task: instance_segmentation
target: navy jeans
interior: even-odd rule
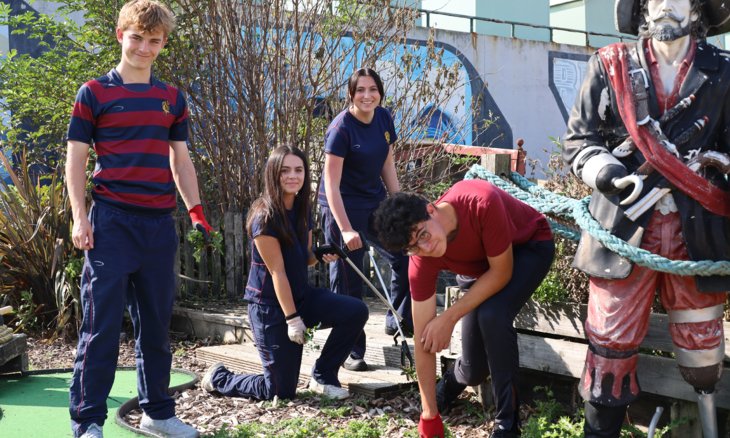
[[[81,279],[81,303],[83,316],[70,391],[70,412],[74,434],[81,435],[92,422],[102,426],[107,416],[106,401],[114,381],[124,309],[128,309],[134,328],[138,394],[140,406],[152,419],[166,419],[174,416],[174,401],[168,394],[172,355],[170,349],[168,332],[176,290],[174,262],[178,241],[172,215],[151,216],[139,215],[96,202],[89,213],[94,235],[94,248],[87,251]]]
[[[524,305],[548,273],[554,256],[554,241],[530,241],[525,244],[513,247],[514,265],[512,278],[505,287],[462,318],[462,356],[456,360],[454,374],[457,382],[470,386],[479,385],[491,374],[493,392],[495,403],[495,423],[502,429],[511,430],[518,425],[519,415],[519,400],[517,396],[517,375],[519,368],[519,356],[516,331],[513,324],[514,319]],[[457,275],[457,282],[462,290],[468,289],[476,279]]]
[[[279,306],[263,305],[251,303],[247,308],[251,327],[264,370],[263,374],[235,374],[225,369],[220,369],[212,378],[213,385],[217,392],[225,396],[246,397],[269,401],[275,397],[290,399],[295,398],[302,356],[303,346],[292,342],[288,337],[285,316]],[[320,328],[333,328],[312,370],[312,377],[319,383],[340,386],[338,371],[351,349],[356,336],[361,332],[368,318],[368,308],[362,301],[349,297],[337,295],[326,289],[309,288],[302,303],[297,303],[297,310],[308,328],[320,324]]]
[[[395,253],[385,250],[377,237],[373,222],[373,216],[374,210],[346,211],[354,231],[358,231],[365,235],[368,243],[389,263],[392,272],[389,290],[391,304],[402,318],[402,328],[411,333],[413,329],[411,310],[411,301],[408,277],[408,257],[400,252]],[[343,259],[330,264],[330,286],[335,293],[354,297],[361,299],[366,286],[358,274]],[[338,226],[330,209],[322,205],[322,225],[326,243],[343,247],[344,243]],[[355,343],[351,356],[358,359],[363,359],[366,349],[366,340],[365,335],[363,331]],[[350,259],[362,272],[363,261],[366,249],[365,247],[347,254]],[[386,327],[396,329],[396,319],[389,310],[386,315]]]

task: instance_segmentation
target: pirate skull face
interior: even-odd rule
[[[644,17],[648,27],[647,29],[650,37],[658,41],[672,41],[690,34],[692,23],[698,19],[697,15],[692,9],[692,4],[691,0],[647,0],[645,6],[644,13]]]

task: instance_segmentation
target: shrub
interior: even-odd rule
[[[546,303],[560,301],[587,302],[588,292],[588,275],[572,267],[572,263],[577,247],[577,242],[566,238],[555,236],[556,248],[555,258],[551,269],[543,283],[534,295],[536,300]],[[547,177],[544,188],[560,195],[575,199],[581,199],[591,194],[590,188],[571,174],[561,157],[562,149],[562,144],[558,138],[551,138],[554,147],[551,151],[547,165],[544,165],[536,160],[531,161],[530,165],[543,171]],[[578,229],[577,225],[572,222],[566,223],[562,218],[558,218],[552,218],[571,228]]]
[[[56,171],[42,177],[33,178],[28,171],[25,155],[20,160],[20,170],[16,173],[5,156],[0,153],[0,160],[10,176],[12,185],[0,180],[0,295],[5,296],[11,305],[20,310],[16,323],[19,329],[30,330],[37,328],[44,331],[53,328],[56,322],[73,325],[74,319],[67,313],[70,299],[67,294],[58,294],[57,290],[65,288],[56,285],[57,280],[65,284],[67,278],[63,274],[66,268],[67,255],[72,254],[70,235],[70,219],[67,195]]]

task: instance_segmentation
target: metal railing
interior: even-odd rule
[[[618,34],[611,34],[573,29],[543,25],[519,22],[510,21],[452,13],[421,9],[415,9],[413,10],[421,14],[421,16],[425,15],[425,28],[431,28],[431,15],[436,15],[468,20],[470,32],[475,34],[475,22],[482,22],[510,25],[510,38],[518,38],[515,33],[516,27],[526,27],[546,30],[549,32],[550,42],[556,42],[554,38],[554,32],[556,31],[582,35],[585,41],[586,46],[590,46],[590,36],[613,38],[622,41],[634,41],[636,37]]]

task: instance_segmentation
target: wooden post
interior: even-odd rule
[[[193,249],[187,238],[188,227],[185,225],[187,221],[181,221],[181,234],[183,237],[183,246],[182,246],[184,266],[184,275],[191,278],[195,278],[194,269]],[[196,289],[195,283],[186,280],[184,291],[189,296],[195,293]]]
[[[182,283],[180,276],[181,272],[181,246],[182,245],[178,244],[174,261],[175,284],[176,296],[181,297],[183,296],[183,292],[181,287]],[[180,235],[180,221],[175,221],[175,227],[179,237]]]
[[[699,411],[696,403],[686,401],[678,400],[671,405],[671,420],[674,421],[681,419],[689,420],[682,424],[673,428],[670,433],[671,438],[702,438],[703,435],[701,422],[699,418]]]
[[[212,251],[210,264],[211,268],[212,291],[212,295],[218,298],[223,298],[222,287],[222,275],[221,254],[216,251]],[[221,222],[219,213],[215,210],[212,215],[213,227],[216,230],[221,231]]]
[[[226,249],[225,254],[225,281],[227,294],[229,298],[233,298],[236,287],[236,283],[235,252],[234,217],[232,212],[224,212],[224,240]]]
[[[232,292],[234,298],[241,295],[244,287],[244,265],[245,261],[244,252],[244,242],[245,238],[243,218],[243,214],[239,212],[234,214],[234,220],[235,252],[235,288]]]
[[[206,282],[209,281],[208,256],[208,252],[206,247],[201,252],[200,257],[200,261],[198,265],[198,278],[200,282],[197,287],[199,294],[197,294],[201,297],[209,298],[209,293],[210,285]]]
[[[511,175],[511,156],[507,154],[489,154],[481,156],[481,165],[488,171],[496,175],[508,177]]]

